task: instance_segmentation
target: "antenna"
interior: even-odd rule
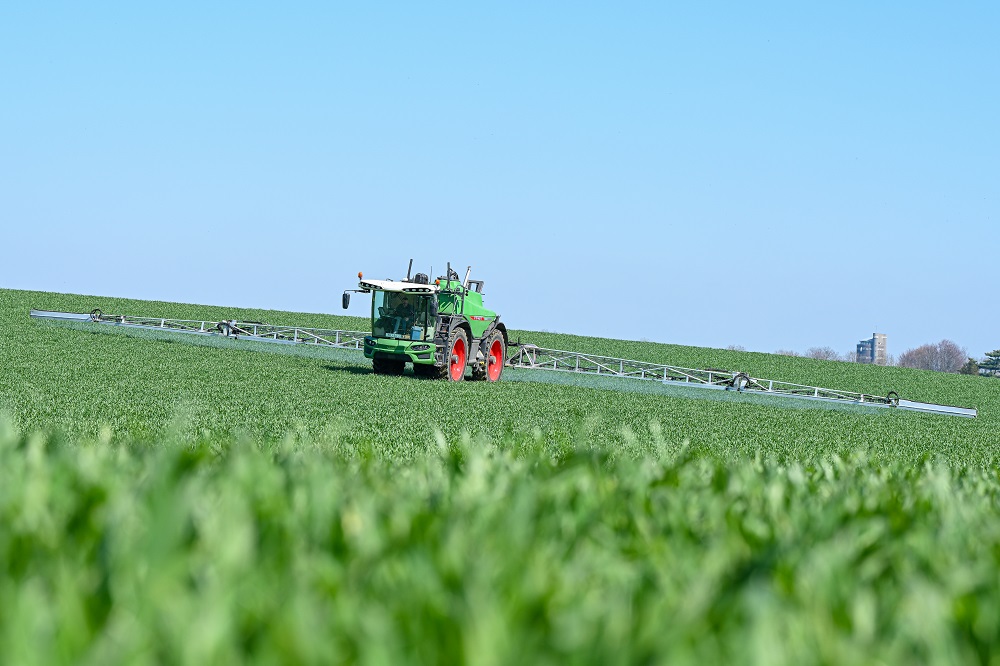
[[[406,279],[406,281],[410,281],[413,259],[411,258],[409,262],[407,274]]]

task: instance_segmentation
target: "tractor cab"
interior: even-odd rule
[[[378,280],[362,280],[359,284],[360,290],[372,293],[372,308],[371,313],[372,337],[402,340],[425,340],[433,337],[437,314],[437,286],[406,281]]]
[[[432,313],[436,296],[380,290],[374,290],[373,295],[372,322],[372,336],[378,337],[413,340],[424,340],[433,336],[435,317]]]

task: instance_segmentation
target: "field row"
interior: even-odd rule
[[[79,329],[27,319],[30,307],[84,311],[95,304],[106,311],[154,312],[173,317],[220,318],[232,310],[172,304],[115,302],[83,297],[0,290],[0,316],[3,333],[0,362],[0,407],[23,429],[59,430],[72,437],[94,437],[106,426],[117,437],[130,440],[157,440],[167,427],[183,430],[187,437],[245,435],[260,440],[279,439],[290,430],[318,437],[333,430],[358,441],[384,440],[403,460],[421,456],[435,431],[454,439],[466,432],[496,441],[529,439],[537,433],[554,442],[572,442],[582,437],[599,441],[614,450],[647,449],[654,445],[650,429],[659,428],[667,442],[689,442],[697,450],[719,457],[765,454],[787,456],[864,452],[878,459],[919,461],[927,457],[986,466],[999,460],[996,433],[1000,383],[984,379],[779,357],[767,374],[801,380],[812,370],[811,380],[822,385],[848,389],[876,383],[881,371],[898,372],[900,394],[980,408],[977,420],[883,411],[876,413],[807,408],[734,398],[700,399],[651,384],[618,382],[612,392],[604,378],[507,371],[507,380],[495,385],[433,383],[402,377],[375,376],[357,352],[257,344],[254,352],[241,342],[116,329]],[[664,345],[537,336],[540,343],[694,366],[749,368],[763,355],[669,347]],[[276,322],[308,320],[306,325],[358,327],[356,323],[318,316],[239,311],[231,316]],[[837,379],[845,365],[856,375]],[[673,348],[681,358],[665,358]],[[908,393],[901,385],[920,386]]]

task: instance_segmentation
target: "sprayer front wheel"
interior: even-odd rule
[[[468,358],[468,339],[464,330],[460,328],[456,328],[451,334],[449,339],[448,352],[446,357],[447,377],[449,381],[461,381],[464,379],[465,369]]]

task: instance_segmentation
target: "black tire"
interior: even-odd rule
[[[486,378],[486,361],[485,361],[475,363],[471,368],[471,381],[484,381]]]
[[[373,359],[373,370],[375,374],[392,375],[402,375],[405,367],[405,361],[399,361],[375,358],[377,359]]]
[[[445,377],[450,381],[463,381],[470,351],[468,337],[464,329],[458,327],[453,330],[449,337],[445,359]],[[464,350],[465,358],[461,363],[454,363],[452,359],[455,355],[461,341],[461,346]],[[461,373],[459,374],[456,369],[461,364]]]

